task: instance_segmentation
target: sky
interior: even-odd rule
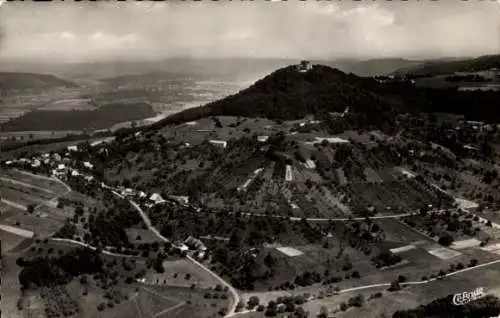
[[[404,57],[409,59],[472,56],[500,53],[500,0],[380,1],[301,1],[291,0],[286,2],[264,1],[204,1],[198,2],[191,1],[103,3],[54,2],[50,3],[18,2],[3,2],[0,6],[0,58],[12,58],[48,61],[81,62],[114,59],[159,59],[173,57],[219,58],[238,57],[265,58],[294,58],[320,59]]]

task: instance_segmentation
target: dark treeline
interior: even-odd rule
[[[397,311],[393,314],[393,318],[425,318],[429,317],[450,318],[476,318],[495,317],[500,314],[500,300],[496,297],[489,295],[483,298],[471,302],[465,305],[459,306],[454,305],[452,301],[453,295],[446,296],[448,297],[438,299],[426,305],[422,305],[414,309]]]
[[[112,103],[93,110],[77,110],[65,111],[51,110],[41,111],[35,110],[1,125],[0,129],[4,131],[27,131],[60,130],[106,129],[117,123],[132,121],[155,116],[155,112],[150,104],[142,103],[128,104],[130,103]]]
[[[86,133],[80,134],[69,134],[63,137],[43,139],[39,139],[24,141],[17,142],[5,145],[2,145],[1,149],[3,153],[4,152],[15,150],[20,148],[38,145],[44,145],[58,143],[74,141],[83,141],[92,138],[98,138],[111,136],[111,132],[105,131],[95,133],[91,135]]]
[[[30,260],[25,260],[21,258],[17,259],[17,264],[23,268],[19,274],[19,282],[23,288],[50,286],[58,285],[68,283],[74,277],[85,274],[99,273],[103,271],[103,261],[97,253],[89,249],[78,248],[61,256],[51,258],[47,257],[41,257]]]

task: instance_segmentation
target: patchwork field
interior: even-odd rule
[[[45,176],[36,175],[26,172],[13,169],[0,169],[0,180],[3,181],[18,183],[32,189],[39,189],[40,191],[52,194],[58,194],[65,193],[67,189],[59,182],[55,180],[50,179]]]
[[[35,232],[42,237],[50,236],[55,232],[63,225],[66,218],[71,216],[72,212],[69,209],[52,207],[48,202],[54,198],[66,193],[68,193],[68,189],[59,181],[50,179],[43,176],[34,175],[29,173],[10,169],[8,170],[4,169],[0,171],[0,181],[2,201],[1,204],[2,213],[0,219],[4,224]],[[26,211],[30,205],[36,208],[31,215]]]
[[[31,215],[21,214],[17,214],[3,220],[4,223],[24,229],[35,232],[38,236],[45,237],[50,236],[63,226],[64,222],[48,217],[43,217]]]

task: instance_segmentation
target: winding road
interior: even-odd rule
[[[235,312],[237,305],[240,301],[240,297],[236,290],[227,282],[214,272],[199,262],[189,255],[186,256],[192,262],[203,269],[220,282],[224,286],[228,288],[232,295],[234,300],[229,309],[226,317],[231,315]],[[164,242],[170,242],[170,240],[166,238],[152,225],[151,221],[146,213],[142,209],[138,204],[131,200],[128,202],[135,208],[142,218],[149,230],[154,233],[157,238]],[[113,190],[112,193],[120,197],[120,198],[124,198],[123,196]]]

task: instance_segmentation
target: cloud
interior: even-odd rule
[[[138,39],[137,35],[132,33],[123,35],[117,35],[100,31],[98,31],[89,35],[89,39],[93,42],[98,46],[115,47],[119,47],[123,45],[131,44],[135,43]]]
[[[34,58],[43,55],[58,58],[77,57],[83,59],[126,57],[162,58],[183,55],[199,57],[267,57],[316,58],[329,59],[349,57],[369,58],[398,56],[418,58],[422,57],[465,56],[490,53],[500,51],[500,20],[500,0],[497,2],[447,2],[443,1],[421,2],[355,2],[351,1],[333,2],[309,1],[293,2],[210,1],[150,2],[135,2],[126,3],[104,2],[69,4],[64,6],[9,3],[0,10],[0,27],[4,28],[5,36],[0,54],[7,56],[21,56]]]

